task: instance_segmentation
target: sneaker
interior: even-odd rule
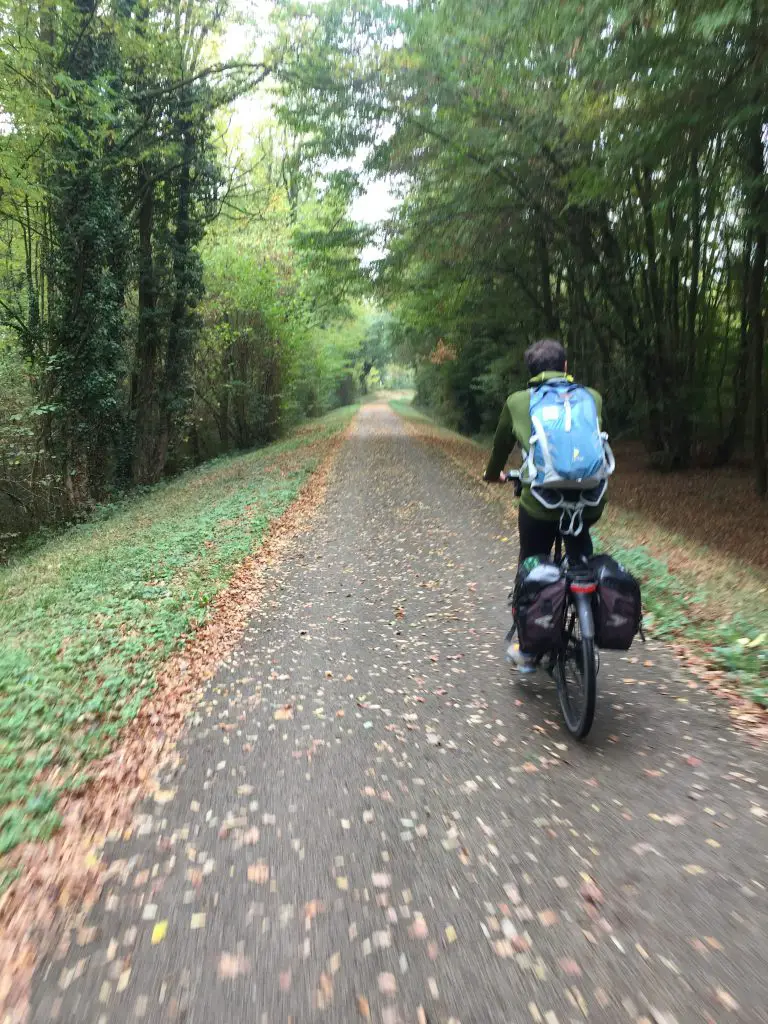
[[[536,672],[536,657],[520,651],[518,644],[511,643],[506,652],[505,660],[510,664],[521,674],[531,674]]]

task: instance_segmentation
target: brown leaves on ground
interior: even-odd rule
[[[766,503],[756,496],[750,469],[736,465],[718,468],[694,469],[686,472],[662,473],[650,468],[644,446],[637,442],[619,442],[613,446],[618,468],[611,481],[609,515],[613,506],[635,513],[664,530],[689,538],[698,545],[705,545],[761,570],[768,570],[768,539]],[[488,450],[479,444],[425,421],[405,420],[406,430],[438,448],[479,480],[487,462]],[[676,546],[660,549],[660,536],[654,532],[645,537],[638,522],[632,526],[639,531],[633,543],[647,545],[653,552],[667,559],[671,573],[680,568],[710,574],[712,560],[708,553],[705,564],[699,564],[691,552]],[[504,492],[506,488],[488,488],[491,498]]]
[[[258,604],[265,572],[308,526],[325,496],[333,460],[347,432],[343,431],[314,445],[321,463],[310,477],[295,502],[269,528],[257,553],[245,559],[225,590],[214,601],[207,621],[187,642],[185,650],[172,656],[158,672],[154,695],[144,703],[135,720],[124,730],[116,747],[108,756],[89,765],[90,785],[64,795],[57,806],[63,824],[52,840],[44,844],[23,844],[0,862],[6,870],[20,869],[20,876],[0,899],[0,1019],[5,1024],[20,1024],[26,1019],[30,985],[39,952],[37,943],[52,943],[58,924],[74,925],[83,920],[98,898],[107,876],[105,867],[92,853],[107,834],[128,826],[136,803],[150,793],[158,766],[170,759],[187,714],[202,694],[202,685],[211,678],[224,655],[236,645]],[[157,790],[158,803],[173,798],[169,791]],[[232,970],[232,963],[227,960],[223,969]]]
[[[589,903],[598,906],[603,903],[603,895],[599,888],[592,882],[587,882],[580,888],[580,893],[583,899]]]
[[[611,483],[612,499],[623,509],[641,514],[665,529],[689,537],[698,544],[707,545],[760,568],[768,570],[768,532],[766,528],[766,504],[756,495],[750,468],[733,465],[715,469],[704,468],[675,473],[660,473],[649,468],[647,455],[642,444],[635,442],[623,442],[613,447],[619,468]],[[669,552],[670,570],[674,572],[677,559],[685,559],[684,553]]]
[[[249,961],[242,955],[223,952],[219,960],[218,971],[219,977],[223,979],[232,980],[242,975],[247,974],[250,968]]]

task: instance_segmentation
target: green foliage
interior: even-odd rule
[[[764,626],[768,620],[768,600],[755,599],[748,607],[732,604],[733,596],[729,597],[726,580],[718,589],[695,579],[683,572],[670,573],[666,562],[650,553],[646,548],[621,546],[604,536],[599,525],[595,531],[596,538],[641,581],[646,625],[653,635],[662,639],[684,638],[686,643],[699,643],[709,650],[714,663],[735,676],[744,692],[753,699],[768,707],[768,638]],[[706,609],[714,607],[723,608],[723,614],[715,619]]]
[[[49,196],[50,250],[45,267],[48,288],[54,298],[47,321],[39,333],[46,362],[37,348],[27,350],[31,361],[42,370],[42,391],[49,408],[50,445],[59,455],[65,484],[73,508],[87,500],[109,472],[110,449],[120,432],[120,393],[126,368],[122,340],[123,295],[126,286],[125,237],[119,181],[110,140],[118,104],[110,81],[116,70],[116,52],[110,35],[96,16],[96,0],[75,0],[71,19],[62,18],[56,55],[54,59],[57,119],[69,129],[53,138],[43,178]]]
[[[280,443],[244,456],[219,459],[134,499],[104,510],[98,521],[81,525],[0,570],[0,844],[0,854],[25,839],[45,838],[56,826],[55,800],[61,784],[74,779],[83,763],[106,752],[122,726],[136,715],[142,701],[153,688],[156,667],[206,615],[208,607],[244,557],[257,549],[270,522],[287,508],[318,460],[312,443],[329,437],[348,423],[354,409],[342,409]],[[53,768],[59,768],[57,784],[42,781]]]
[[[287,426],[354,399],[357,392],[355,371],[370,313],[355,297],[362,287],[358,259],[359,232],[346,213],[347,198],[325,192],[321,198],[314,184],[306,181],[302,195],[294,198],[281,181],[275,181],[269,170],[280,160],[279,151],[265,150],[268,163],[253,170],[237,201],[237,210],[211,229],[202,250],[207,294],[201,308],[205,327],[197,352],[194,376],[196,441],[202,454],[232,447],[243,448],[275,439]]]
[[[357,259],[367,237],[347,215],[356,183],[344,175],[301,166],[302,140],[268,122],[245,144],[227,129],[232,102],[257,88],[271,69],[247,52],[223,63],[218,56],[224,34],[240,15],[226,0],[106,0],[69,0],[29,5],[16,0],[0,0],[0,118],[0,396],[7,411],[0,413],[2,534],[15,535],[46,523],[83,519],[95,506],[131,486],[151,483],[222,451],[265,443],[303,416],[319,414],[357,393],[356,356],[338,336],[361,315],[356,307],[365,286]],[[6,398],[15,374],[24,385]],[[220,216],[224,226],[204,239]]]
[[[397,315],[402,348],[419,363],[418,397],[468,431],[484,430],[506,388],[523,381],[522,351],[535,338],[557,334],[567,343],[572,370],[586,382],[607,393],[608,429],[643,433],[653,458],[664,468],[683,468],[696,458],[725,462],[752,436],[758,488],[765,486],[764,316],[768,181],[763,133],[768,119],[768,64],[763,60],[768,30],[764,5],[701,0],[685,4],[567,0],[554,4],[513,0],[481,5],[462,0],[400,6],[377,0],[337,1],[306,9],[287,4],[281,19],[292,56],[285,73],[283,119],[310,139],[306,151],[332,158],[367,153],[367,169],[396,181],[404,198],[387,226],[388,254],[375,271],[380,294]],[[453,357],[434,360],[441,344]]]

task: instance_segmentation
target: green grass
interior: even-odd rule
[[[210,601],[224,587],[241,561],[258,547],[269,524],[289,506],[319,459],[311,444],[329,437],[347,425],[355,409],[343,409],[308,425],[284,441],[248,454],[219,459],[100,513],[99,520],[80,525],[0,569],[0,855],[22,841],[47,838],[57,826],[56,801],[64,786],[81,786],[88,761],[107,752],[123,726],[133,718],[154,686],[156,668],[205,617]],[[67,780],[54,785],[43,780],[46,774]]]
[[[746,696],[768,708],[768,581],[763,573],[746,568],[734,558],[713,551],[684,536],[672,533],[634,513],[626,513],[612,504],[595,532],[596,546],[617,558],[641,580],[648,632],[661,639],[681,638],[701,646],[701,652],[713,666],[731,673]],[[391,401],[390,406],[413,424],[423,423],[453,443],[460,441],[469,458],[463,464],[471,472],[476,472],[478,457],[490,448],[490,440],[463,437],[421,412],[406,401]],[[685,567],[671,573],[668,561],[660,552],[666,552]],[[634,537],[651,534],[654,547],[634,543]]]
[[[670,572],[668,561],[643,545],[634,545],[626,539],[636,517],[613,509],[609,520],[599,525],[594,532],[597,544],[620,561],[641,581],[646,621],[653,635],[662,639],[681,637],[688,641],[704,645],[708,660],[716,667],[732,673],[744,694],[768,708],[768,589],[758,573],[751,573],[735,561],[719,555],[718,562],[733,561],[733,572],[724,571],[720,580],[713,580],[710,573],[697,572],[695,566],[698,561],[705,562],[712,558],[708,550],[683,537],[665,532],[664,547],[684,552],[690,557],[692,568]]]
[[[443,426],[413,405],[413,400],[406,398],[398,398],[396,399],[391,399],[388,404],[395,412],[407,419],[417,422],[427,423],[431,425],[447,432],[452,433],[448,428]]]

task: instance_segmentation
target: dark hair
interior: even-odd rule
[[[545,371],[564,371],[567,357],[563,345],[558,341],[550,339],[543,339],[532,344],[526,351],[524,357],[530,376],[534,377]]]

